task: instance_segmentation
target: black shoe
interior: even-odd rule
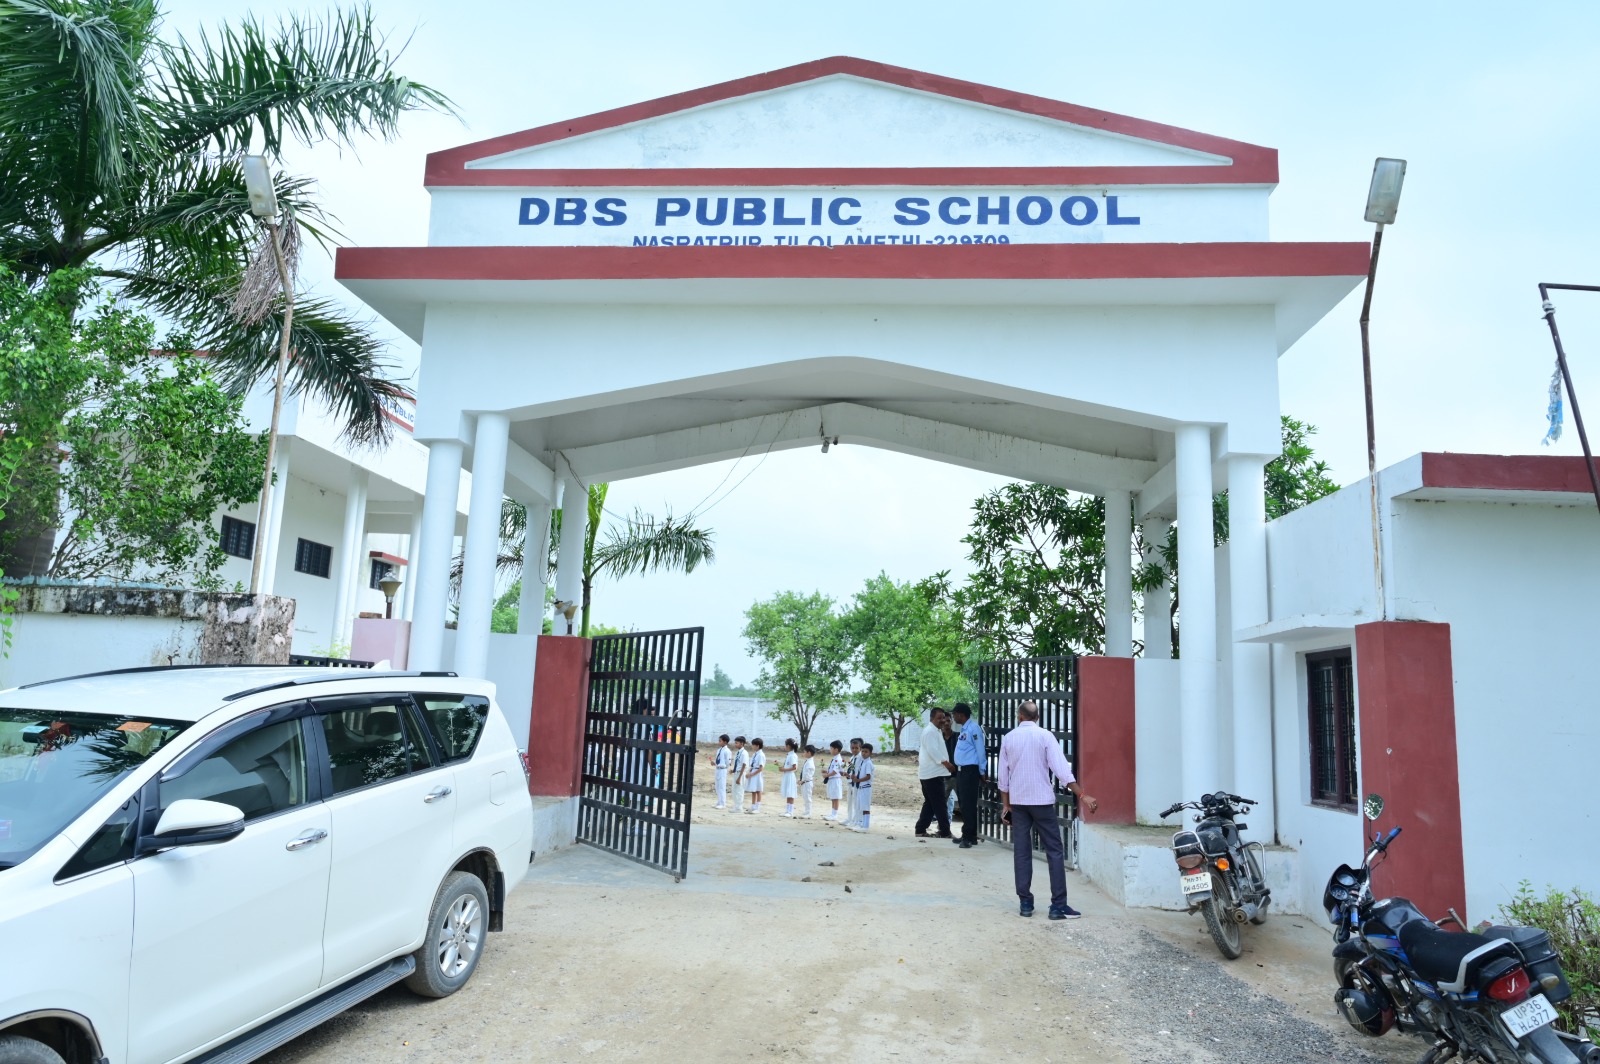
[[[1032,917],[1034,914],[1034,903],[1025,901],[1020,903],[1020,916],[1025,917]]]
[[[963,840],[958,842],[958,848],[974,848],[976,844],[973,842]]]
[[[1069,906],[1064,905],[1059,907],[1055,906],[1051,906],[1048,915],[1050,920],[1075,920],[1081,918],[1081,913]]]
[[[954,843],[959,843],[965,840],[961,838],[953,835],[949,839]]]
[[[932,837],[948,839],[954,839],[955,837],[951,832],[944,832]]]

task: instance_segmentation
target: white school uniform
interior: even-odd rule
[[[734,770],[734,776],[735,808],[742,808],[745,789],[745,779],[750,761],[750,748],[740,748],[736,754]]]
[[[803,810],[802,815],[810,817],[811,813],[815,774],[815,757],[810,757],[804,762],[799,771],[800,781],[799,781],[801,796],[803,800]]]
[[[874,772],[874,766],[870,757],[865,757],[858,762],[857,767],[858,782],[856,786],[858,818],[869,813],[871,809],[872,789],[872,776]]]
[[[752,800],[759,803],[761,793],[764,789],[764,773],[765,755],[763,751],[758,750],[751,756],[749,770],[746,777],[745,788],[746,792],[755,796]]]
[[[847,826],[852,826],[858,821],[858,797],[854,778],[859,757],[853,755],[847,760],[845,777],[847,810],[846,821]]]
[[[715,751],[714,767],[716,806],[720,808],[726,806],[726,793],[729,768],[731,761],[731,752],[729,746],[721,746]]]
[[[781,773],[780,796],[786,799],[792,799],[798,796],[797,773],[799,760],[796,751],[788,751],[783,762],[783,768],[789,770]]]
[[[839,800],[844,798],[844,777],[845,763],[842,755],[833,755],[828,764],[825,777],[825,792],[828,799],[833,800]]]

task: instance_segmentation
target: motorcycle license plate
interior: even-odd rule
[[[1209,872],[1202,871],[1200,872],[1184,874],[1181,878],[1182,893],[1187,896],[1198,893],[1209,893],[1213,887]]]
[[[1536,994],[1526,1001],[1501,1013],[1501,1019],[1514,1038],[1520,1039],[1539,1028],[1556,1020],[1558,1015],[1555,1009],[1542,994]]]

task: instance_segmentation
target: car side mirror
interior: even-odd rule
[[[144,849],[150,850],[181,846],[223,842],[236,837],[244,831],[244,814],[238,807],[225,803],[194,799],[180,799],[173,802],[163,812],[152,835],[147,840]]]

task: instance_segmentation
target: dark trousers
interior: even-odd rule
[[[981,771],[979,765],[958,766],[956,781],[957,800],[962,813],[962,841],[977,842],[979,821],[978,805],[981,781]]]
[[[920,780],[923,801],[920,813],[915,825],[915,833],[922,834],[936,818],[939,826],[939,835],[946,836],[951,834],[944,785],[945,776]]]
[[[1065,906],[1067,902],[1067,888],[1064,864],[1064,849],[1055,805],[1013,805],[1011,831],[1014,854],[1014,867],[1016,891],[1021,900],[1030,904],[1034,901],[1031,889],[1033,870],[1033,835],[1036,828],[1048,863],[1053,907]]]

